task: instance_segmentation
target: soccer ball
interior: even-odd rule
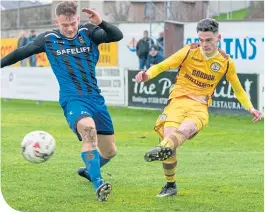
[[[23,138],[21,145],[22,149],[22,154],[25,159],[32,163],[39,164],[37,163],[42,163],[48,160],[53,154],[55,150],[55,140],[52,135],[44,131],[33,131],[29,133]]]

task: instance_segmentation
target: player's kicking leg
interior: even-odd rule
[[[98,140],[98,148],[100,155],[100,168],[106,165],[116,154],[117,150],[115,145],[113,132],[109,132],[110,135],[107,135],[97,134]],[[86,179],[90,182],[91,182],[91,179],[87,170],[86,167],[80,167],[77,171],[78,175]],[[106,131],[105,134],[107,134]]]
[[[162,114],[158,118],[156,124],[155,129],[159,135],[163,140],[161,141],[159,146],[152,149],[148,151],[145,155],[145,160],[150,162],[153,161],[162,161],[164,173],[165,178],[167,182],[160,193],[156,196],[161,197],[172,196],[177,194],[176,175],[176,168],[177,162],[176,153],[176,149],[181,145],[188,139],[190,139],[208,123],[208,109],[207,105],[202,104],[192,99],[185,97],[181,97],[179,98],[173,98],[170,102],[165,108]]]
[[[146,153],[144,157],[145,161],[149,162],[156,161],[163,161],[167,159],[173,154],[173,150],[171,148],[162,146],[159,146],[155,147],[149,150]]]
[[[179,126],[173,126],[177,124],[172,123],[168,123],[164,125],[164,138],[161,142],[159,146],[152,149],[148,151],[145,155],[145,160],[149,162],[159,160],[157,161],[162,161],[164,172],[165,178],[167,182],[165,186],[163,187],[161,191],[157,196],[160,197],[173,196],[177,194],[176,175],[176,167],[177,163],[176,152],[176,148],[183,144],[185,140],[191,137],[197,130],[196,124],[191,121],[185,121]]]
[[[153,148],[147,151],[144,157],[147,162],[158,161],[164,161],[170,158],[176,150],[177,147],[183,144],[184,141],[187,140],[189,135],[186,133],[185,129],[183,130],[179,130],[178,125],[174,123],[170,122],[164,124],[164,131],[163,136],[164,134],[164,139],[160,142],[159,146]],[[172,126],[169,125],[171,124]],[[174,126],[175,125],[176,125],[178,126]]]
[[[145,155],[145,160],[148,162],[155,161],[157,160],[162,162],[164,173],[165,178],[167,182],[163,187],[161,191],[157,194],[157,197],[161,197],[174,196],[177,194],[176,175],[176,167],[177,163],[176,154],[176,148],[177,148],[176,144],[171,141],[176,140],[174,137],[176,133],[178,128],[173,126],[172,127],[166,126],[164,129],[164,139],[161,141],[159,146],[152,149],[148,151]]]
[[[107,164],[116,154],[117,151],[114,142],[114,135],[103,135],[99,134],[97,135],[98,139],[98,149],[100,154],[99,156],[100,164],[100,168]],[[108,195],[109,195],[112,188],[110,183],[103,183],[96,191],[97,199],[100,201],[104,201],[106,200]],[[86,167],[80,167],[77,172],[79,175],[79,176],[83,177],[89,181],[90,182],[92,182],[91,178]]]
[[[87,172],[88,170],[88,175],[90,179],[94,186],[94,188],[96,192],[96,196],[99,201],[103,201],[107,200],[107,198],[111,191],[111,184],[104,182],[101,175],[100,168],[100,164],[99,153],[97,149],[97,134],[95,124],[92,118],[88,117],[85,117],[78,121],[77,126],[77,130],[80,135],[82,139],[82,151],[81,156],[86,166]]]
[[[97,147],[99,158],[99,166],[100,168],[104,166],[115,156],[117,151],[114,140],[114,130],[112,121],[109,113],[105,104],[101,104],[96,106],[98,115],[94,120],[97,131]],[[111,186],[109,183],[105,183],[98,187],[96,192],[98,200],[102,201],[106,200],[111,190]],[[93,182],[93,180],[91,174],[88,170],[87,167],[83,167],[78,169],[78,174],[91,182]],[[102,97],[98,97],[99,102],[103,100]]]

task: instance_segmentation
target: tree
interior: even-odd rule
[[[112,18],[114,22],[119,22],[128,21],[130,13],[131,3],[128,1],[124,1],[120,2],[114,1],[116,2],[109,2],[108,6],[107,7],[108,12]]]

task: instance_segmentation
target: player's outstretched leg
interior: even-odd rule
[[[91,164],[86,167],[87,168],[83,167],[79,168],[78,173],[81,176],[93,183],[96,193],[96,197],[98,201],[106,201],[108,197],[109,194],[111,193],[112,187],[110,183],[104,182],[101,176],[100,171],[100,164],[96,165],[97,163],[95,160],[93,163],[94,158],[95,159],[97,158],[97,155],[99,155],[97,150],[93,150],[95,158],[94,156],[92,160],[93,161],[89,160],[87,161],[88,158],[86,154],[85,158],[83,155],[82,157],[85,163],[89,162]],[[93,168],[91,165],[93,164]],[[98,167],[98,169],[95,168]]]
[[[172,156],[173,152],[178,146],[182,145],[185,140],[190,136],[185,133],[187,132],[182,132],[182,131],[175,128],[171,128],[165,136],[163,140],[161,141],[160,145],[151,149],[145,154],[144,158],[147,162],[158,161],[162,161],[166,160]]]
[[[145,156],[144,157],[145,161],[149,162],[156,161],[163,161],[167,159],[172,155],[173,151],[172,149],[168,147],[158,146],[156,147],[155,147],[146,152]]]
[[[90,178],[96,192],[96,197],[99,201],[103,201],[107,200],[107,196],[109,195],[111,190],[111,186],[109,183],[105,183],[101,175],[100,164],[100,155],[98,151],[96,146],[97,142],[97,134],[95,126],[95,124],[92,118],[88,117],[85,118],[81,119],[77,124],[77,129],[82,138],[82,151],[81,156],[84,163],[86,165],[86,169],[88,174],[84,171],[81,175],[84,175],[87,179],[89,175],[89,179]]]

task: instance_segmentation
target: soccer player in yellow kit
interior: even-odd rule
[[[167,183],[162,190],[157,196],[161,197],[177,195],[176,177],[175,172],[177,163],[176,152],[176,148],[183,144],[187,140],[192,138],[208,124],[208,107],[211,103],[211,98],[217,85],[224,75],[231,84],[234,92],[237,98],[240,102],[254,117],[253,122],[261,120],[262,113],[255,109],[243,88],[237,76],[234,62],[225,52],[218,48],[218,43],[222,37],[218,31],[219,23],[213,19],[203,19],[197,25],[197,31],[199,40],[199,44],[195,44],[187,45],[162,62],[153,66],[145,72],[141,71],[136,76],[136,82],[145,82],[155,77],[159,74],[169,69],[174,69],[179,68],[175,83],[170,93],[168,103],[163,112],[158,118],[156,122],[155,129],[161,139],[160,145],[149,150],[145,155],[145,160],[149,162],[158,160],[162,161],[165,178]]]

